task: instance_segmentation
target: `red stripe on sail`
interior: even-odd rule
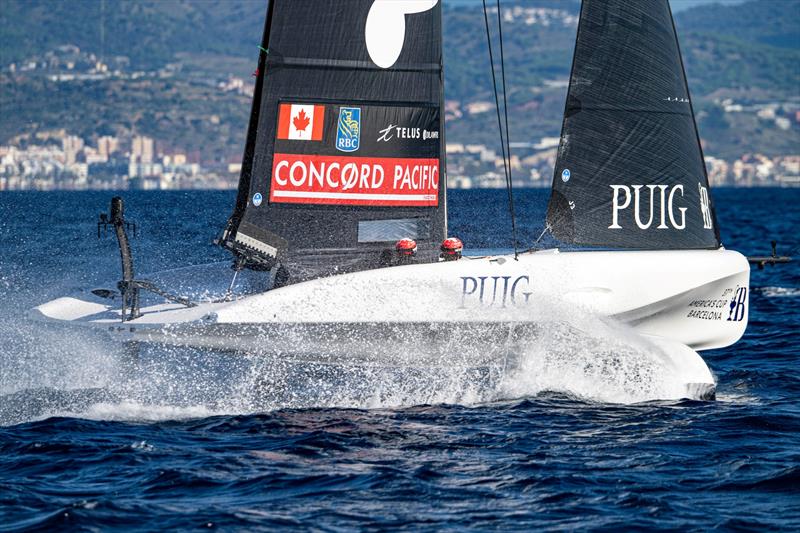
[[[323,138],[323,132],[325,105],[314,105],[313,125],[312,136],[312,140],[317,141],[321,141]]]
[[[280,104],[279,109],[279,115],[277,137],[279,139],[289,139],[289,134],[290,124],[292,108],[292,104]]]

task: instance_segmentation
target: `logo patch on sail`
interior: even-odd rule
[[[704,229],[713,229],[713,218],[711,213],[709,196],[707,188],[702,186],[702,184],[698,183],[699,193],[700,198],[701,210],[703,217],[704,225]]]
[[[323,139],[325,105],[303,104],[280,104],[277,134],[277,139],[288,140],[319,141]]]
[[[440,185],[439,160],[430,158],[389,158],[290,154],[276,153],[274,157],[270,191],[270,202],[304,204],[395,206],[437,206]]]
[[[345,152],[353,152],[359,149],[361,126],[361,108],[341,107],[337,125],[336,149]]]
[[[612,190],[611,213],[612,222],[608,229],[632,229],[631,218],[635,220],[636,227],[642,230],[647,230],[657,223],[656,229],[667,229],[684,230],[686,226],[686,212],[688,208],[679,206],[684,196],[684,188],[682,184],[670,186],[665,184],[657,185],[610,185]],[[633,196],[633,213],[625,210],[631,207]],[[620,222],[622,214],[628,222]],[[647,218],[642,214],[643,210],[647,213]],[[645,187],[647,192],[641,193]]]

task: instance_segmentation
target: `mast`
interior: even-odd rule
[[[632,249],[715,249],[720,245],[710,190],[676,33],[668,0],[583,0],[547,219],[548,226],[556,238],[565,243],[581,246]]]

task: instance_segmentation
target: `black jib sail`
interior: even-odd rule
[[[583,0],[563,125],[547,219],[550,228],[558,240],[579,245],[636,249],[719,248],[719,236],[702,153],[676,34],[668,0]]]
[[[278,261],[300,278],[385,265],[395,242],[403,237],[417,240],[419,261],[435,260],[439,243],[446,237],[446,212],[442,115],[441,8],[439,0],[272,0],[269,6],[236,208],[224,235],[223,244],[252,265],[267,267]]]

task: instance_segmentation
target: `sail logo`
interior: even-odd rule
[[[612,190],[611,213],[612,222],[608,229],[624,229],[620,223],[620,213],[626,211],[633,204],[634,220],[639,229],[648,230],[657,220],[659,223],[656,229],[674,229],[681,230],[685,229],[687,207],[677,207],[675,199],[684,197],[684,185],[675,185],[671,187],[667,185],[610,185]],[[642,207],[646,204],[645,208],[649,213],[645,222],[642,214]],[[659,216],[655,216],[656,203],[658,204]],[[649,200],[643,202],[643,196],[649,196]],[[642,189],[646,187],[648,192],[642,193]]]
[[[729,304],[729,313],[727,321],[731,321],[738,322],[744,319],[746,309],[747,293],[747,287],[737,287],[734,293],[734,295]]]
[[[698,183],[701,210],[703,218],[704,224],[704,229],[713,229],[713,220],[710,207],[710,202],[707,188],[703,187],[701,183]]]
[[[353,152],[358,150],[360,142],[361,122],[361,108],[342,107],[340,110],[337,127],[336,149],[345,152]]]
[[[386,128],[380,130],[376,142],[389,142],[393,140],[421,140],[423,141],[439,139],[439,132],[416,127],[401,127],[390,123]]]
[[[408,158],[384,158],[274,153],[270,192],[270,202],[305,204],[344,205],[407,206],[437,206],[440,186],[439,160],[435,158],[416,159]]]
[[[321,141],[323,139],[324,117],[325,105],[301,104],[280,104],[277,134],[277,138],[283,140]]]
[[[508,306],[515,306],[528,303],[532,293],[529,288],[530,282],[529,275],[515,276],[461,276],[461,303],[460,308],[466,308],[468,303],[476,303],[480,306],[504,308]]]
[[[373,62],[381,68],[388,69],[396,63],[403,49],[406,35],[405,15],[427,12],[437,5],[438,0],[375,0],[372,5],[368,14],[365,27],[365,39],[367,50]]]

